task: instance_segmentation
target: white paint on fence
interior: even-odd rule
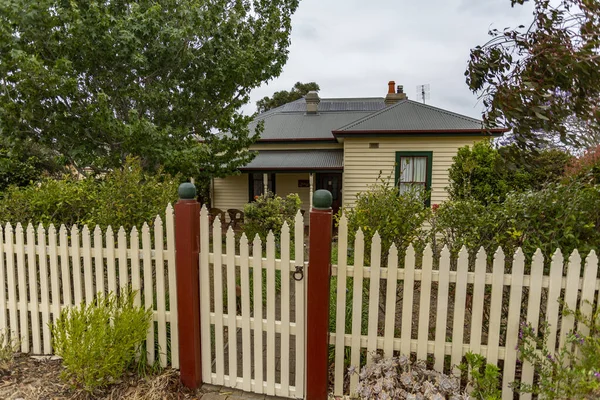
[[[496,364],[502,360],[502,399],[513,399],[513,392],[508,385],[519,378],[526,383],[534,383],[534,370],[532,364],[524,363],[520,373],[517,367],[518,353],[516,349],[522,324],[529,323],[537,332],[542,315],[549,322],[551,331],[548,344],[549,349],[556,349],[565,342],[566,334],[574,328],[584,334],[588,332],[582,324],[575,326],[573,316],[561,316],[559,301],[563,301],[571,310],[578,310],[588,316],[597,305],[596,291],[600,290],[598,259],[594,250],[588,254],[582,271],[582,259],[577,249],[569,256],[565,275],[563,271],[565,262],[561,251],[557,250],[545,265],[541,251],[537,250],[529,262],[519,248],[506,264],[503,249],[498,248],[489,267],[487,253],[481,248],[474,259],[470,261],[467,249],[461,249],[457,258],[453,258],[447,246],[434,258],[430,245],[416,255],[412,246],[407,249],[404,262],[398,266],[397,249],[393,246],[389,249],[386,269],[377,264],[381,258],[379,234],[373,236],[371,248],[371,266],[363,266],[364,235],[359,229],[355,237],[354,266],[347,264],[347,257],[340,254],[331,274],[337,277],[336,302],[336,332],[330,332],[330,345],[335,347],[334,395],[356,394],[357,374],[348,376],[342,366],[347,363],[358,368],[370,360],[369,352],[380,351],[386,358],[396,352],[415,355],[419,359],[434,358],[434,369],[448,373],[457,373],[455,366],[461,362],[465,353],[470,351],[485,356],[488,362]],[[341,217],[338,239],[339,251],[346,250],[347,237],[346,218]],[[366,318],[367,327],[361,326],[363,318],[363,299],[367,298],[369,311]],[[345,332],[347,317],[352,319],[352,333]],[[352,285],[351,298],[346,298],[347,285]],[[381,300],[379,282],[386,289]],[[349,378],[349,394],[343,389]],[[351,314],[346,312],[346,303],[351,304]],[[521,399],[531,399],[531,395],[523,394]],[[346,347],[350,347],[349,360],[346,355]],[[369,289],[368,295],[362,291],[367,285]],[[399,309],[401,326],[397,328]],[[435,302],[434,309],[430,312],[431,301]],[[447,323],[449,314],[453,320]]]
[[[152,323],[147,336],[148,363],[152,364],[158,353],[161,366],[166,367],[168,363],[168,348],[170,347],[170,365],[177,368],[179,364],[177,329],[177,304],[174,257],[174,215],[170,204],[166,213],[167,235],[163,235],[162,218],[156,217],[154,230],[155,244],[151,246],[151,231],[146,223],[142,230],[142,250],[140,251],[138,231],[133,227],[128,248],[126,232],[121,228],[118,232],[116,252],[114,232],[108,226],[105,237],[98,226],[94,231],[94,241],[92,246],[89,228],[85,226],[80,230],[74,225],[69,232],[64,225],[59,228],[58,235],[54,226],[50,225],[47,232],[41,224],[36,229],[29,223],[24,233],[22,225],[17,223],[15,230],[9,223],[0,231],[0,288],[5,288],[0,293],[0,330],[8,332],[12,338],[18,338],[23,353],[52,354],[50,325],[60,314],[65,307],[77,306],[82,302],[91,304],[98,290],[105,293],[105,287],[116,292],[131,283],[132,289],[144,291],[136,295],[136,304],[140,304],[143,294],[145,307],[152,309]],[[154,323],[158,324],[159,348],[155,350]],[[167,339],[167,323],[171,325],[170,346]],[[158,291],[154,291],[153,278],[155,271]],[[143,260],[143,279],[141,279],[140,260]]]
[[[304,221],[299,212],[295,219],[294,236],[295,261],[291,259],[290,237],[291,230],[287,223],[283,226],[279,242],[272,231],[267,235],[265,247],[258,235],[253,239],[251,257],[247,237],[242,235],[237,252],[234,232],[231,228],[227,229],[225,252],[222,252],[222,225],[216,217],[212,227],[212,248],[209,247],[209,215],[203,206],[200,225],[201,231],[200,274],[202,352],[203,357],[204,381],[252,392],[280,396],[299,398],[303,397],[304,371],[304,283],[306,275],[302,281],[295,281],[293,294],[291,283],[292,272],[298,265],[304,267]],[[214,301],[214,310],[205,314],[203,310]],[[223,270],[227,276],[223,281]],[[238,302],[238,283],[240,302]],[[228,356],[224,358],[225,348]],[[280,257],[275,253],[278,248]],[[212,294],[208,295],[212,286]]]

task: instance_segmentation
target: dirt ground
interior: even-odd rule
[[[29,356],[21,355],[16,357],[10,368],[6,370],[0,370],[0,400],[25,400],[100,399],[110,400],[117,399],[141,400],[178,399],[198,399],[203,396],[201,391],[191,391],[180,384],[178,371],[172,370],[165,370],[159,374],[142,378],[133,374],[126,375],[121,382],[115,384],[101,392],[91,395],[71,387],[60,379],[62,368],[61,361],[45,357],[33,358]]]

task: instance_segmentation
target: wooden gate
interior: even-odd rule
[[[203,382],[239,389],[243,391],[295,398],[304,398],[305,362],[305,296],[306,268],[304,260],[304,220],[299,211],[293,227],[284,224],[281,232],[270,232],[264,243],[259,237],[249,238],[229,227],[224,236],[222,222],[217,217],[211,227],[208,212],[204,206],[200,215],[200,315]]]

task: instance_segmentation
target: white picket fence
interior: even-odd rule
[[[438,269],[434,269],[434,256],[429,245],[423,252],[421,268],[415,268],[417,258],[412,247],[408,247],[402,269],[398,267],[398,251],[393,245],[389,250],[387,267],[380,266],[381,252],[381,241],[377,233],[372,239],[370,266],[364,266],[364,237],[361,231],[357,232],[354,247],[354,265],[347,265],[348,234],[347,221],[344,216],[340,222],[338,238],[338,259],[332,270],[332,275],[337,277],[336,308],[336,329],[330,335],[330,344],[335,347],[335,395],[344,395],[345,350],[349,349],[350,356],[349,365],[361,366],[361,354],[382,351],[386,358],[397,352],[407,355],[412,353],[423,360],[433,356],[435,370],[453,373],[467,351],[482,354],[493,365],[503,359],[503,399],[513,399],[513,392],[508,385],[516,378],[517,353],[516,348],[521,322],[529,322],[536,330],[540,325],[540,318],[545,317],[554,333],[550,336],[548,345],[550,349],[562,346],[567,333],[574,328],[574,318],[570,316],[562,317],[559,311],[559,298],[572,310],[579,309],[586,315],[591,315],[592,305],[600,301],[595,295],[600,288],[598,276],[598,259],[594,251],[587,256],[583,267],[581,257],[576,249],[566,261],[559,249],[552,256],[548,275],[544,275],[544,258],[539,249],[533,257],[526,274],[525,258],[520,248],[513,256],[511,273],[505,273],[505,255],[500,247],[495,253],[492,267],[487,265],[487,255],[482,249],[478,252],[473,268],[469,268],[469,256],[465,247],[459,252],[456,270],[451,270],[451,254],[445,247],[440,254]],[[526,363],[522,367],[521,380],[532,384],[534,373],[532,366]],[[380,284],[386,284],[385,311],[380,310]],[[349,392],[354,395],[359,376],[355,374],[350,377]],[[351,330],[346,330],[347,304],[352,306]],[[363,284],[368,279],[368,303],[363,305]],[[366,327],[360,323],[364,307],[368,307],[368,319]],[[352,278],[352,299],[346,296],[348,279]],[[508,309],[503,307],[503,296],[508,296]],[[587,328],[582,325],[575,328],[586,335]],[[530,399],[531,395],[522,395],[521,399]]]
[[[230,227],[226,234],[226,244],[224,253],[221,223],[217,217],[212,227],[212,245],[209,249],[210,233],[208,210],[203,206],[201,213],[200,232],[200,296],[202,367],[204,382],[236,388],[249,392],[297,398],[304,398],[305,312],[305,294],[306,268],[304,279],[297,281],[291,279],[297,265],[304,267],[304,219],[298,211],[293,228],[295,260],[290,258],[290,227],[284,223],[280,238],[280,257],[276,258],[276,243],[274,233],[269,233],[266,242],[266,257],[263,257],[263,244],[258,236],[250,243],[244,234],[239,241],[239,252],[236,252],[236,239],[233,231]]]
[[[0,329],[19,339],[22,353],[52,354],[52,345],[49,324],[57,318],[63,308],[93,301],[97,293],[115,292],[129,285],[137,292],[134,303],[153,310],[153,321],[148,331],[146,342],[148,364],[152,364],[158,359],[163,368],[169,364],[176,369],[179,365],[174,228],[173,208],[170,204],[166,210],[166,233],[161,219],[158,215],[154,222],[153,233],[146,223],[141,229],[141,247],[139,231],[134,227],[128,236],[122,227],[117,231],[115,248],[115,235],[109,226],[104,235],[97,226],[92,234],[86,225],[81,230],[75,225],[69,232],[63,224],[58,231],[51,224],[47,232],[41,224],[35,230],[32,224],[28,224],[25,231],[20,223],[13,229],[10,223],[0,230]]]

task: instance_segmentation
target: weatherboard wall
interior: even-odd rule
[[[484,138],[480,137],[454,136],[456,137],[403,137],[383,138],[379,137],[367,138],[344,138],[344,147],[343,201],[345,207],[352,207],[355,203],[357,193],[367,190],[368,186],[376,183],[378,176],[395,178],[395,170],[396,152],[420,152],[429,151],[433,152],[432,169],[431,204],[438,204],[447,199],[448,171],[459,148],[473,143]],[[370,143],[378,143],[378,148],[370,148]]]
[[[213,182],[213,191],[212,195],[213,201],[213,206],[222,210],[232,209],[243,209],[243,207],[248,201],[249,192],[248,185],[248,174],[242,174],[235,176],[231,176],[224,178],[215,178]],[[228,217],[226,214],[226,218],[228,221]]]

